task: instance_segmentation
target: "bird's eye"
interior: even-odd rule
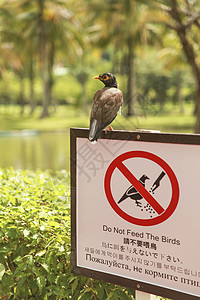
[[[104,79],[102,80],[106,80],[105,81],[110,79],[109,76],[105,75],[104,74],[102,78]]]

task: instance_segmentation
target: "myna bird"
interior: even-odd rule
[[[108,126],[110,130],[112,130],[110,124],[115,118],[122,105],[123,101],[123,96],[122,92],[118,88],[118,84],[114,75],[110,73],[103,73],[93,78],[98,79],[104,83],[105,87],[97,91],[95,94],[90,116],[90,125],[89,140],[92,142],[97,141],[101,134],[101,131]]]
[[[132,184],[126,191],[118,202],[118,204],[125,200],[125,199],[130,198],[133,200],[135,200],[137,206],[141,206],[141,203],[137,200],[141,200],[143,197]],[[145,188],[145,181],[150,178],[148,176],[144,174],[139,180],[139,181]]]

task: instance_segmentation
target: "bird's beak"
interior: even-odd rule
[[[93,79],[99,79],[100,81],[100,76],[97,76],[93,77]]]

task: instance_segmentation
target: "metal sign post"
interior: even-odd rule
[[[155,297],[157,296],[150,294],[146,293],[136,290],[135,295],[135,300],[157,300],[159,299]]]
[[[88,139],[89,129],[70,129],[71,163],[71,265],[73,273],[98,279],[137,290],[136,295],[137,300],[152,300],[156,298],[153,294],[176,300],[196,300],[200,298],[200,236],[197,231],[200,220],[199,178],[200,170],[200,135],[190,134],[174,134],[143,132],[111,131],[106,134],[102,132],[102,138],[94,145]]]

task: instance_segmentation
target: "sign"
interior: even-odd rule
[[[178,203],[179,193],[179,188],[177,179],[174,173],[170,167],[167,163],[157,156],[151,153],[144,151],[132,151],[122,154],[113,161],[108,168],[106,172],[105,179],[105,190],[107,198],[110,204],[115,211],[123,218],[129,222],[137,225],[148,226],[155,225],[162,222],[171,216],[175,209]],[[148,159],[158,164],[165,172],[160,173],[165,175],[167,173],[171,184],[172,190],[172,196],[169,205],[166,210],[155,200],[151,193],[146,190],[143,186],[135,177],[123,163],[125,160],[136,157],[141,158]],[[128,194],[126,198],[131,198],[137,197],[139,191],[139,197],[143,196],[144,199],[148,202],[147,206],[151,206],[158,215],[153,219],[151,215],[146,219],[135,218],[127,214],[118,206],[113,197],[111,190],[111,178],[113,173],[116,168],[123,174],[130,183],[132,188],[133,186],[136,190],[136,194],[130,195]],[[157,181],[160,179],[158,177]],[[155,182],[153,186],[156,184]]]
[[[200,165],[200,135],[170,134],[114,131],[107,134],[94,145],[88,141],[88,129],[71,129],[71,185],[72,251],[72,273],[92,277],[131,288],[173,299],[186,300],[194,300],[200,298],[200,268],[199,257],[200,237],[198,233],[200,214],[199,183]]]

